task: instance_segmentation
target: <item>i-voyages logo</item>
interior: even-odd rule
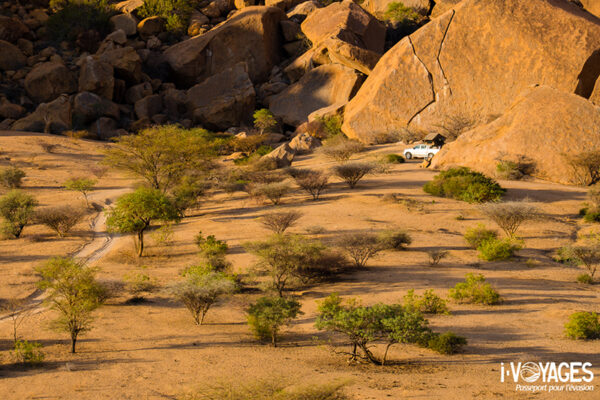
[[[590,369],[593,365],[589,362],[563,362],[559,363],[551,362],[532,362],[518,363],[510,362],[508,366],[501,362],[501,382],[515,382],[515,391],[540,392],[589,392],[594,391],[594,374]]]

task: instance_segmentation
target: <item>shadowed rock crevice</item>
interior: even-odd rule
[[[600,50],[595,50],[585,63],[578,77],[578,84],[575,93],[589,100],[598,81],[598,77],[600,76]]]

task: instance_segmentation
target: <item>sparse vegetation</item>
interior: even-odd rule
[[[215,271],[213,269],[202,266],[194,266],[186,269],[184,273],[185,280],[171,285],[168,292],[187,307],[197,325],[202,325],[206,315],[211,306],[215,304],[219,298],[225,295],[233,293],[237,287],[234,279],[223,272]]]
[[[600,151],[595,150],[591,150],[580,153],[564,155],[565,158],[572,171],[572,178],[575,183],[584,186],[592,185],[600,182]]]
[[[312,196],[313,200],[318,200],[322,192],[328,187],[329,176],[320,171],[309,170],[305,169],[306,170],[297,170],[297,173],[293,177],[297,185]]]
[[[124,277],[125,289],[131,297],[129,301],[135,303],[144,301],[147,296],[157,291],[159,287],[157,280],[153,278],[143,271],[142,272],[133,272],[127,273]],[[142,267],[143,270],[147,267]]]
[[[509,160],[500,160],[496,165],[496,174],[498,178],[502,179],[513,180],[517,180],[521,179],[525,175],[525,171],[523,171],[523,167],[517,162]]]
[[[89,178],[81,177],[76,178],[72,178],[68,180],[64,183],[65,188],[68,190],[80,192],[83,196],[87,207],[89,207],[89,203],[88,196],[91,191],[93,191],[97,181]]]
[[[91,313],[102,304],[104,296],[104,289],[95,279],[96,270],[70,258],[55,257],[36,269],[41,277],[38,287],[43,290],[47,291],[46,301],[52,309],[58,312],[59,317],[53,321],[53,325],[57,330],[69,333],[71,340],[71,353],[75,353],[77,340],[80,334],[90,329],[92,322]]]
[[[50,0],[50,8],[55,12],[50,15],[46,23],[46,27],[49,34],[55,41],[59,42],[64,40],[75,41],[80,34],[91,31],[96,31],[100,42],[102,37],[109,33],[111,27],[110,18],[113,13],[108,0]],[[96,51],[92,48],[86,48],[85,51]]]
[[[455,140],[465,132],[473,128],[477,125],[479,117],[475,115],[473,116],[459,112],[452,114],[448,114],[441,123],[437,125],[439,132],[445,137],[447,142],[450,142]]]
[[[109,213],[107,220],[107,226],[112,232],[129,233],[136,233],[137,240],[136,244],[138,256],[142,257],[144,248],[144,233],[150,226],[153,221],[180,221],[180,215],[179,211],[172,200],[157,189],[153,189],[141,187],[132,192],[124,195],[118,199],[114,208]]]
[[[593,283],[595,274],[600,264],[600,242],[597,240],[589,240],[586,244],[577,246],[571,246],[564,248],[564,256],[575,264],[585,268],[590,278],[585,278],[589,283]]]
[[[254,124],[255,128],[259,129],[262,135],[265,131],[268,131],[277,126],[277,121],[271,111],[267,109],[263,108],[255,111],[253,115],[254,119]]]
[[[169,32],[176,35],[182,35],[186,33],[189,23],[190,17],[198,1],[194,0],[144,0],[142,5],[137,11],[140,17],[145,18],[155,16],[161,17],[165,22],[165,29]]]
[[[285,212],[277,212],[266,214],[261,217],[261,224],[267,229],[271,231],[276,234],[282,234],[289,228],[295,225],[295,224],[302,216],[301,212],[293,211],[287,211]]]
[[[600,339],[600,316],[594,312],[575,312],[569,316],[569,320],[565,325],[565,333],[568,338],[578,340],[584,339],[587,340]]]
[[[334,253],[329,252],[323,244],[317,240],[308,239],[302,236],[285,234],[279,235],[275,234],[265,241],[249,242],[244,244],[245,249],[259,258],[256,267],[257,274],[266,275],[271,278],[270,287],[283,297],[285,290],[296,284],[324,278],[340,271],[343,266],[342,260]]]
[[[228,270],[231,265],[226,259],[226,254],[229,248],[229,247],[225,241],[216,239],[215,235],[209,235],[204,237],[200,231],[195,237],[195,242],[198,247],[202,261],[216,271],[223,271]]]
[[[324,137],[321,137],[321,139],[330,139],[343,134],[341,129],[343,122],[343,118],[339,115],[335,114],[335,115],[320,117],[316,119],[322,126],[324,133]]]
[[[10,167],[0,170],[0,185],[6,188],[13,189],[20,188],[22,185],[22,181],[26,174],[24,171],[14,166]]]
[[[403,299],[404,300],[403,304],[406,309],[413,309],[424,314],[450,314],[446,301],[434,293],[433,289],[426,290],[421,297],[415,294],[413,289],[410,289]]]
[[[341,164],[332,168],[334,175],[343,180],[351,189],[355,188],[358,182],[366,175],[372,172],[375,168],[372,164],[361,162],[350,162],[348,163]]]
[[[0,198],[0,216],[4,217],[0,228],[3,236],[9,238],[19,238],[25,226],[29,224],[33,218],[35,208],[38,204],[37,200],[32,196],[18,190],[12,190]]]
[[[361,143],[357,141],[349,139],[341,135],[337,135],[323,142],[323,146],[320,148],[320,152],[329,158],[341,162],[347,161],[354,155],[364,150],[365,146]]]
[[[505,191],[496,181],[478,172],[473,171],[468,168],[462,167],[458,168],[452,168],[435,176],[433,180],[427,183],[424,187],[424,191],[434,196],[451,198],[464,201],[471,203],[479,203],[500,200]]]
[[[378,236],[378,240],[381,245],[383,249],[397,250],[398,251],[406,250],[406,246],[410,245],[413,242],[409,234],[403,230],[387,230],[381,232]]]
[[[498,292],[488,283],[486,281],[483,275],[479,274],[468,273],[464,282],[460,282],[452,289],[450,289],[449,295],[451,298],[460,302],[490,305],[495,305],[501,303],[502,300]]]
[[[428,342],[428,347],[433,350],[441,354],[451,355],[456,353],[461,350],[463,346],[467,344],[466,338],[457,335],[452,332],[445,332],[445,333],[433,336]]]
[[[297,300],[281,297],[261,297],[247,309],[248,317],[248,324],[257,338],[261,340],[270,340],[271,344],[276,348],[280,330],[284,326],[290,324],[293,319],[302,314],[301,305]]]
[[[73,207],[68,205],[61,205],[63,206],[47,207],[35,212],[35,218],[36,222],[45,225],[56,233],[60,237],[66,236],[72,229],[75,226],[79,223],[85,215],[85,213],[82,209]]]
[[[480,247],[483,242],[490,240],[497,239],[498,235],[496,231],[489,229],[483,224],[479,224],[475,227],[471,228],[467,230],[464,236],[465,240],[471,248],[476,249]]]
[[[26,340],[17,340],[14,345],[13,353],[16,359],[20,362],[27,365],[33,366],[41,364],[45,358],[45,354],[42,350],[42,344],[38,342],[30,342]]]
[[[411,8],[406,6],[401,2],[390,2],[383,16],[385,20],[397,22],[404,24],[416,24],[423,17]]]
[[[432,267],[438,265],[442,259],[446,258],[449,254],[450,253],[446,250],[440,249],[432,249],[427,251],[427,252],[429,259],[429,265]]]
[[[523,201],[513,201],[507,202],[490,203],[479,206],[484,215],[496,223],[505,233],[510,238],[514,238],[519,227],[526,221],[532,221],[539,217],[540,213],[538,209],[530,203]]]
[[[272,182],[274,183],[269,183],[257,185],[254,190],[254,194],[259,197],[263,197],[268,199],[273,205],[277,205],[281,203],[282,198],[289,193],[291,189],[290,185],[286,182]]]
[[[355,233],[348,233],[341,236],[338,240],[338,245],[353,261],[355,266],[359,268],[366,266],[368,260],[384,249],[384,244],[376,234],[372,233],[363,233],[357,232]]]
[[[523,248],[523,241],[513,238],[506,238],[502,239],[492,238],[493,239],[488,239],[481,242],[477,249],[479,253],[479,258],[486,261],[500,261],[509,259],[513,256],[515,252]]]
[[[405,163],[405,161],[404,157],[398,154],[390,153],[392,154],[387,154],[382,158],[383,162],[390,164],[398,164]]]

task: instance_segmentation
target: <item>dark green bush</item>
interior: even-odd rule
[[[569,320],[565,325],[565,333],[568,338],[575,339],[600,339],[600,324],[599,315],[594,312],[576,312],[570,315]]]
[[[416,310],[425,314],[451,314],[447,306],[446,301],[434,293],[433,289],[426,290],[422,296],[415,295],[414,291],[412,288],[404,297],[404,307]]]
[[[392,154],[394,153],[385,155],[383,159],[385,163],[396,164],[405,163],[405,161],[404,157],[398,154]]]
[[[383,249],[403,250],[407,249],[405,248],[412,243],[412,239],[408,233],[402,230],[389,230],[379,233],[378,239]]]
[[[270,340],[273,346],[277,346],[277,341],[281,327],[288,324],[299,315],[303,314],[300,303],[293,299],[288,299],[281,297],[263,297],[258,299],[256,303],[252,304],[248,309],[248,323],[257,338],[263,340]]]
[[[483,275],[468,273],[464,282],[460,282],[452,289],[450,289],[449,296],[457,301],[490,305],[500,304],[502,300],[498,292],[488,283],[486,281]]]
[[[466,338],[457,335],[451,332],[446,332],[442,334],[434,334],[428,343],[428,348],[442,354],[448,354],[446,355],[454,354],[460,351],[463,346],[467,344]]]
[[[48,33],[53,40],[60,41],[66,40],[75,41],[79,34],[92,30],[97,31],[102,38],[111,31],[110,17],[115,13],[110,6],[108,0],[53,0],[50,4],[52,8],[55,12],[49,16],[46,25]]]
[[[471,248],[476,249],[485,241],[493,239],[497,239],[498,235],[496,231],[488,229],[483,224],[479,224],[475,227],[467,230],[464,236],[464,238]]]
[[[45,357],[45,355],[42,350],[42,344],[38,342],[31,342],[18,340],[14,345],[14,355],[18,361],[24,364],[31,365],[38,365],[42,363]]]
[[[510,259],[516,251],[522,249],[523,245],[521,241],[510,238],[500,239],[493,238],[482,241],[478,248],[480,259],[487,261],[500,261]]]
[[[464,201],[471,203],[477,203],[500,200],[505,191],[496,181],[480,173],[464,167],[454,168],[442,172],[424,186],[424,191],[434,196],[451,198]]]
[[[576,281],[583,284],[592,284],[594,283],[594,279],[593,278],[590,274],[585,273],[577,276]]]
[[[0,185],[6,188],[10,188],[14,189],[16,188],[20,188],[22,184],[22,179],[27,175],[24,171],[16,167],[8,167],[0,170]]]

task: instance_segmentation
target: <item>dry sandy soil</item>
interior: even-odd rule
[[[485,220],[475,206],[452,200],[433,198],[421,190],[436,172],[420,169],[417,161],[391,167],[390,172],[366,177],[354,191],[336,180],[320,201],[314,202],[298,189],[279,208],[300,210],[304,215],[292,233],[322,232],[315,235],[327,243],[347,231],[377,231],[393,227],[405,228],[414,239],[407,252],[386,252],[371,261],[367,269],[343,276],[338,282],[316,285],[296,292],[306,313],[285,331],[280,348],[258,344],[246,326],[244,308],[261,293],[238,294],[210,309],[204,326],[195,326],[187,310],[161,294],[151,295],[146,303],[129,305],[126,297],[114,299],[97,311],[94,328],[82,337],[77,355],[69,354],[67,336],[47,329],[53,313],[42,308],[28,319],[19,336],[43,343],[47,361],[40,368],[27,369],[15,365],[10,353],[10,322],[0,320],[0,399],[169,399],[219,383],[235,385],[258,380],[277,380],[308,384],[338,380],[348,382],[343,391],[354,399],[582,398],[598,398],[598,386],[595,393],[530,394],[516,393],[512,383],[500,383],[500,363],[514,361],[588,361],[594,363],[594,374],[600,375],[600,342],[571,341],[564,337],[563,326],[570,312],[600,309],[599,287],[576,284],[575,277],[582,271],[552,261],[553,251],[594,227],[582,224],[576,213],[585,200],[585,190],[537,181],[502,181],[509,199],[531,198],[546,214],[542,220],[527,224],[520,232],[527,246],[511,262],[479,262],[475,251],[466,247],[463,237],[465,230]],[[175,227],[172,246],[151,246],[141,262],[132,257],[130,237],[115,238],[107,248],[101,227],[93,229],[85,222],[68,238],[59,240],[41,226],[26,227],[22,240],[0,241],[0,298],[15,296],[36,298],[33,268],[52,255],[76,254],[91,257],[102,279],[118,280],[143,264],[162,285],[177,279],[181,269],[198,261],[193,238],[199,231],[227,241],[231,248],[228,257],[237,272],[245,274],[255,261],[240,244],[268,235],[256,219],[274,207],[257,203],[240,192],[231,196],[217,192]],[[332,354],[326,341],[342,345],[341,339],[324,334],[314,328],[316,302],[333,292],[360,298],[365,304],[400,301],[410,288],[419,293],[432,287],[442,297],[469,272],[483,273],[506,300],[502,305],[492,307],[451,304],[452,315],[430,317],[434,330],[452,330],[470,340],[462,355],[445,356],[412,346],[395,345],[388,356],[395,363],[386,367],[347,364],[344,356]],[[27,172],[24,189],[37,196],[42,205],[82,201],[78,194],[61,189],[61,182],[100,161],[102,144],[41,135],[0,135],[0,166],[13,161]],[[92,200],[101,203],[130,188],[132,181],[112,173],[102,178]],[[300,157],[294,165],[327,169],[333,164],[313,155]],[[449,249],[450,255],[436,267],[429,267],[427,250],[435,248]],[[359,158],[370,159],[380,154],[402,151],[402,145],[386,145],[373,147]],[[389,192],[417,202],[415,208],[382,199]],[[53,154],[44,153],[38,144],[41,140],[59,145]]]

